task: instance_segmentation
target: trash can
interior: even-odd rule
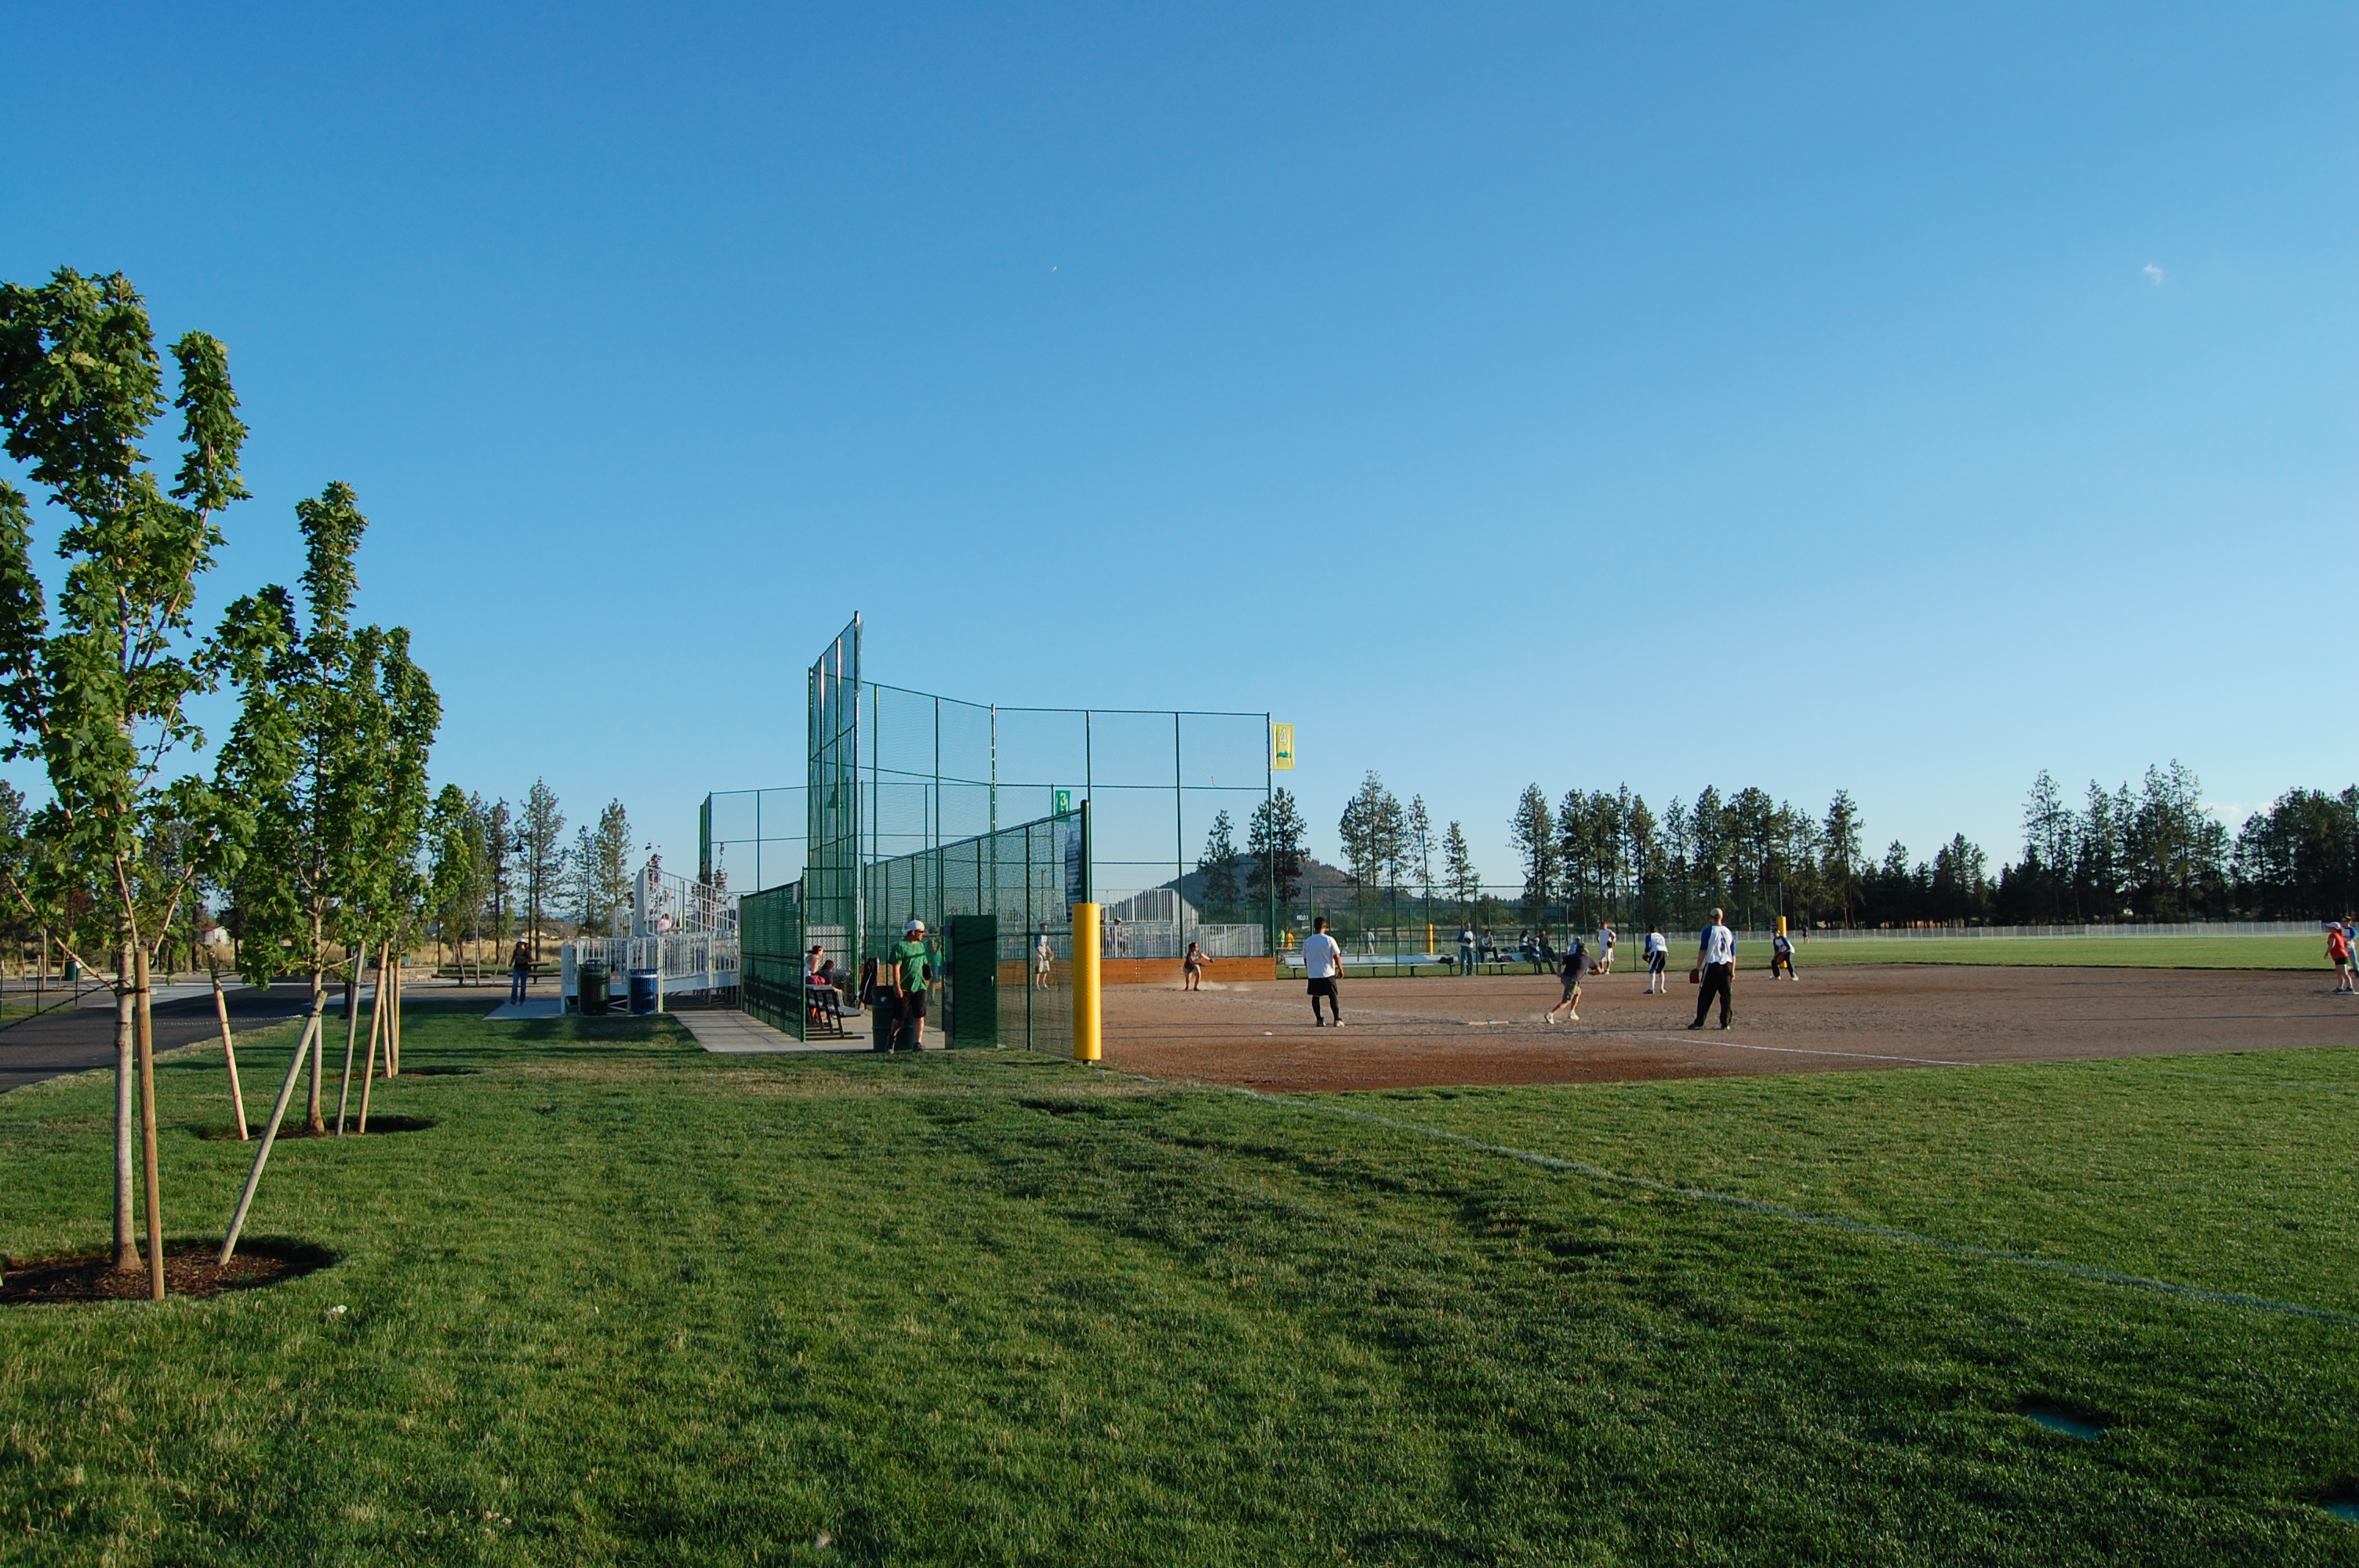
[[[577,970],[578,1010],[582,1015],[602,1016],[608,1012],[608,986],[611,969],[603,963],[584,963]]]
[[[889,1053],[894,1047],[895,1020],[895,1008],[891,998],[881,998],[871,1006],[872,1028],[872,1050],[881,1053]]]
[[[632,1015],[651,1014],[658,1011],[658,971],[653,968],[631,969],[628,978],[628,1006]]]
[[[80,959],[68,959],[65,968],[65,979],[70,984],[79,984],[82,977],[82,968]]]

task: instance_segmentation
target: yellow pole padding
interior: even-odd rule
[[[1781,914],[1777,918],[1777,935],[1788,935],[1788,918]]]
[[[1075,1060],[1094,1063],[1102,1058],[1100,992],[1100,925],[1102,906],[1093,902],[1071,905],[1073,954],[1071,965],[1073,1050]]]

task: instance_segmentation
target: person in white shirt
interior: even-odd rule
[[[1476,960],[1476,937],[1470,926],[1462,927],[1458,938],[1459,955],[1459,968],[1461,975],[1471,975],[1474,970]]]
[[[1610,925],[1601,925],[1598,934],[1598,952],[1596,957],[1595,972],[1600,975],[1611,974],[1614,960],[1616,933]]]
[[[1668,947],[1667,940],[1657,927],[1650,925],[1644,941],[1643,950],[1649,976],[1648,994],[1669,994],[1666,975]]]
[[[1034,949],[1034,965],[1035,985],[1040,989],[1050,989],[1054,958],[1053,948],[1048,935],[1045,931],[1038,934]]]
[[[1733,976],[1735,956],[1735,941],[1732,931],[1723,924],[1723,911],[1715,907],[1712,913],[1712,922],[1701,934],[1697,963],[1701,984],[1696,1015],[1689,1029],[1702,1030],[1712,1000],[1717,995],[1720,1007],[1720,1029],[1730,1028]]]
[[[1308,990],[1314,1014],[1314,1026],[1323,1026],[1327,1022],[1321,1011],[1322,1000],[1333,1010],[1333,1026],[1341,1027],[1342,1022],[1337,983],[1342,968],[1341,946],[1327,932],[1327,922],[1324,916],[1314,918],[1314,933],[1302,943],[1301,950],[1308,983]]]

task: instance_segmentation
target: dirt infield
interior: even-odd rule
[[[1689,1033],[1696,990],[1676,973],[1670,996],[1647,996],[1643,973],[1605,976],[1583,990],[1581,1022],[1545,1026],[1540,1017],[1560,993],[1552,977],[1344,980],[1345,1029],[1313,1029],[1301,981],[1240,984],[1189,995],[1173,987],[1109,987],[1104,993],[1104,1054],[1108,1065],[1161,1077],[1295,1091],[1626,1080],[1816,1070],[1958,1065],[2359,1044],[2359,999],[2332,996],[2330,973],[1897,966],[1811,972],[1797,983],[1739,976],[1734,1029]]]

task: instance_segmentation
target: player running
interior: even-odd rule
[[[1561,1010],[1568,1011],[1570,1021],[1579,1022],[1577,1007],[1583,979],[1591,972],[1593,960],[1582,938],[1576,935],[1571,951],[1564,955],[1559,973],[1563,989],[1560,1002],[1544,1016],[1544,1022],[1551,1025],[1557,1022],[1556,1013]]]

